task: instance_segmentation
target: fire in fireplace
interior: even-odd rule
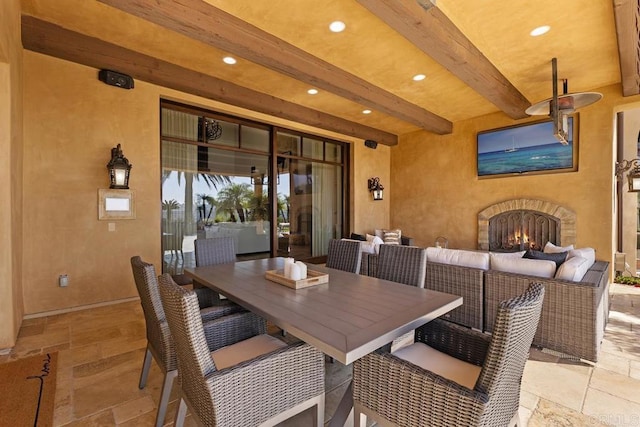
[[[527,210],[519,210],[502,213],[493,217],[489,220],[489,250],[494,251],[519,251],[531,249],[538,250],[542,250],[547,241],[557,245],[560,234],[560,221],[552,216],[539,212]]]
[[[514,199],[497,203],[486,208],[478,213],[478,249],[496,251],[518,251],[530,249],[542,250],[547,241],[562,247],[575,244],[576,230],[576,213],[564,207],[548,201],[533,199]]]

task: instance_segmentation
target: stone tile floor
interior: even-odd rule
[[[59,357],[54,426],[153,426],[162,379],[161,371],[153,363],[146,389],[140,391],[137,386],[146,343],[144,319],[138,302],[134,301],[63,314],[25,320],[20,330],[18,342],[9,355],[0,356],[0,363],[48,351],[59,351]],[[611,310],[600,360],[595,364],[566,359],[533,348],[523,376],[520,414],[523,421],[531,427],[548,426],[640,426],[640,288],[614,284],[611,288]],[[334,410],[350,378],[350,367],[335,363],[326,365],[326,419]],[[310,425],[306,413],[282,423],[288,427]],[[171,425],[176,402],[174,397],[168,410],[167,425]],[[187,426],[196,424],[187,416]]]

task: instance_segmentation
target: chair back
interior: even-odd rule
[[[154,265],[143,261],[138,255],[131,258],[132,270],[136,286],[145,318],[147,339],[149,344],[153,349],[157,357],[159,357],[158,363],[165,365],[160,367],[165,371],[171,371],[177,369],[177,363],[172,340],[162,304],[158,287],[158,283]]]
[[[169,274],[163,274],[158,278],[160,294],[176,349],[182,390],[188,401],[193,403],[192,410],[215,415],[210,392],[207,386],[206,376],[217,369],[211,357],[204,331],[197,296],[194,291],[184,289],[175,283]],[[198,413],[199,419],[208,419],[203,414]]]
[[[380,246],[377,269],[377,277],[383,279],[418,287],[424,288],[426,272],[427,252],[425,248],[410,246],[382,244]]]
[[[195,247],[195,258],[196,266],[205,266],[236,262],[236,251],[234,239],[231,237],[214,237],[216,238],[196,239],[194,243]]]
[[[361,242],[353,240],[345,240],[333,239],[329,241],[326,267],[332,268],[359,274],[362,260],[362,255]]]
[[[518,409],[519,403],[521,379],[540,316],[545,290],[542,284],[532,283],[522,295],[500,303],[490,344],[481,372],[475,387],[477,390],[489,394],[488,406],[485,412],[486,419],[490,421],[487,425],[507,425],[512,416]]]

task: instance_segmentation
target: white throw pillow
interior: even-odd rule
[[[489,252],[479,252],[444,248],[428,247],[427,250],[427,261],[445,264],[455,265],[485,270],[489,269]]]
[[[547,242],[543,250],[544,253],[558,253],[567,252],[575,249],[573,245],[569,245],[565,247],[558,246],[551,243],[552,242]]]
[[[539,260],[523,258],[519,258],[512,256],[503,256],[507,254],[495,253],[490,253],[490,261],[491,269],[499,271],[548,278],[553,278],[556,272],[556,264],[554,261],[546,260]]]
[[[588,248],[580,248],[569,251],[567,255],[567,260],[576,257],[581,257],[585,258],[589,260],[589,267],[595,263],[595,249],[587,247]]]
[[[592,264],[590,264],[590,260],[586,258],[579,256],[574,256],[566,261],[559,267],[557,272],[554,278],[565,280],[577,282],[581,281],[584,276]]]
[[[366,242],[362,242],[361,245],[362,252],[373,254],[377,253],[376,252],[376,246],[373,242],[365,241]]]

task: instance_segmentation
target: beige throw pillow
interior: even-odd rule
[[[395,230],[383,230],[384,234],[383,235],[383,240],[385,244],[401,245],[401,232],[400,228]]]

